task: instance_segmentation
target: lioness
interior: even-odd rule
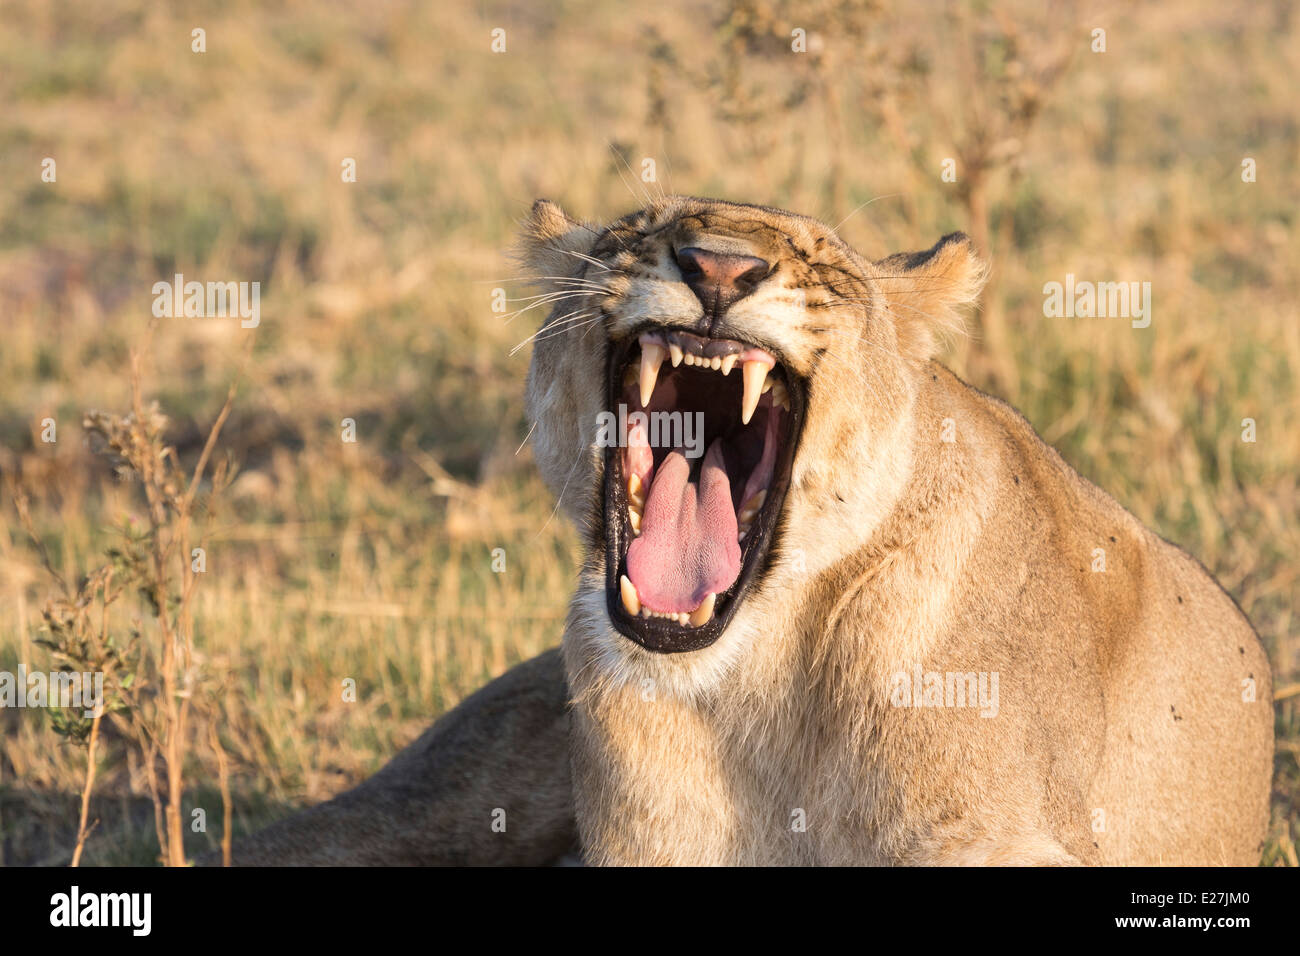
[[[932,359],[936,337],[978,293],[984,270],[964,235],[950,234],[926,251],[867,262],[821,222],[767,207],[671,196],[600,229],[573,221],[551,202],[536,202],[523,232],[523,261],[556,305],[536,341],[526,388],[537,464],[580,534],[585,557],[561,647],[510,671],[461,704],[366,784],[235,846],[237,863],[548,862],[573,851],[596,864],[1257,864],[1265,831],[1273,746],[1269,665],[1249,621],[1195,559],[1155,535],[1066,464],[1013,408],[970,387]]]

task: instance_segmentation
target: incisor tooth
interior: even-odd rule
[[[620,588],[622,602],[625,609],[630,615],[634,616],[638,615],[641,610],[641,606],[635,586],[626,575],[621,575]]]
[[[771,394],[773,404],[781,407],[788,411],[790,406],[788,392],[784,384],[777,380],[773,385]]]
[[[722,360],[719,356],[714,356],[710,361],[710,367],[714,370],[719,370],[722,364]]]
[[[678,367],[681,363],[683,359],[683,352],[681,348],[675,344],[670,343],[668,347],[671,363],[673,367]]]
[[[648,406],[651,397],[656,383],[658,372],[666,352],[665,347],[652,343],[645,343],[642,347],[640,374],[640,395],[642,407]]]
[[[694,612],[689,615],[689,622],[692,627],[700,627],[709,621],[713,614],[714,607],[716,600],[716,595],[711,593],[704,599]]]
[[[737,360],[738,356],[734,354],[731,354],[722,359],[721,366],[721,370],[724,376],[728,375],[733,368]]]
[[[763,384],[766,380],[768,369],[767,365],[761,361],[753,360],[744,363],[743,368],[744,387],[742,403],[742,424],[748,424],[761,397]]]

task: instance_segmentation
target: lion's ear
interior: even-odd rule
[[[528,216],[522,224],[515,252],[517,258],[527,273],[526,277],[539,287],[550,289],[560,285],[556,277],[573,276],[583,266],[583,255],[588,253],[597,234],[596,230],[566,215],[558,205],[548,200],[538,199],[533,205]]]
[[[988,267],[977,255],[969,238],[963,233],[955,232],[944,236],[932,248],[920,252],[896,254],[874,263],[879,275],[879,286],[896,320],[900,347],[905,355],[917,362],[927,361],[936,352],[940,336],[964,334],[964,324],[960,310],[976,303],[987,277]]]

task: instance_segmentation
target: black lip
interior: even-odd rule
[[[769,556],[780,535],[784,522],[783,508],[794,458],[800,441],[806,406],[806,384],[796,378],[777,352],[768,348],[785,372],[791,407],[789,432],[776,463],[768,497],[742,544],[742,564],[739,579],[726,591],[719,595],[713,618],[700,628],[686,628],[664,619],[633,617],[622,606],[619,581],[625,541],[631,530],[626,517],[627,500],[621,476],[621,458],[618,446],[606,448],[604,476],[604,526],[606,542],[606,593],[608,613],[612,624],[620,633],[649,650],[658,653],[679,653],[699,650],[719,640],[749,589],[765,574]],[[674,330],[649,324],[638,329],[611,350],[607,372],[607,409],[616,409],[621,396],[621,375],[630,353],[643,332],[669,333]]]

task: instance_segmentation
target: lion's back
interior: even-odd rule
[[[1115,864],[1257,865],[1266,831],[1273,752],[1273,713],[1269,664],[1260,640],[1244,615],[1208,572],[1187,553],[1147,532],[1148,571],[1139,597],[1142,613],[1131,632],[1118,634],[1107,649],[1108,685],[1105,755],[1092,792],[1097,806],[1112,808],[1098,837],[1103,862]]]
[[[1102,707],[1070,698],[1095,692],[1085,681],[1068,681],[1054,690],[1059,708],[1074,709],[1095,723],[1089,735],[1100,738],[1100,755],[1086,799],[1099,861],[1109,864],[1257,864],[1266,830],[1273,747],[1270,664],[1247,617],[1206,569],[1189,554],[1153,533],[1111,496],[1078,474],[1015,410],[954,378],[973,413],[986,418],[986,438],[1001,445],[996,459],[1011,477],[999,493],[1012,516],[1005,525],[1030,530],[1047,541],[1031,545],[1035,560],[1055,565],[1035,577],[1046,584],[1046,593],[1034,594],[1038,619],[1047,623],[1041,639],[1069,644],[1071,654],[1083,647],[1100,682]]]

